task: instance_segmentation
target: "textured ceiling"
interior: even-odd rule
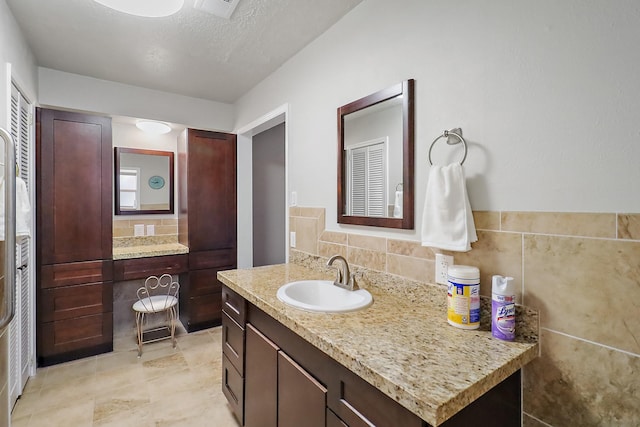
[[[140,18],[116,12],[90,0],[6,0],[21,28],[35,56],[39,66],[153,89],[223,102],[233,102],[271,73],[311,41],[330,27],[363,0],[241,0],[230,20],[193,9],[194,0],[186,0],[183,9],[173,16],[162,18]]]

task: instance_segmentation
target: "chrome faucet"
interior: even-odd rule
[[[335,260],[341,260],[341,267],[337,267],[337,277],[335,281],[334,280],[334,285],[352,291],[354,290],[355,282],[355,278],[350,273],[349,267],[347,262],[345,258],[339,255],[334,255],[327,261],[327,266],[332,266]]]

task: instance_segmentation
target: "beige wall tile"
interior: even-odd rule
[[[290,216],[289,219],[289,231],[292,232],[296,232],[297,230],[297,218],[299,217],[294,216]]]
[[[135,234],[133,228],[126,227],[114,227],[113,230],[113,237],[131,237]]]
[[[454,252],[449,253],[454,256],[454,264],[477,266],[480,270],[480,279],[481,283],[480,290],[481,295],[490,296],[491,292],[492,275],[513,276],[518,289],[522,289],[522,235],[517,233],[509,233],[478,230],[478,241],[472,244],[472,251],[464,253]],[[522,301],[520,292],[517,297],[517,301]]]
[[[163,225],[169,226],[172,225],[177,227],[178,223],[178,219],[162,219],[161,222],[162,226]]]
[[[325,210],[324,208],[308,207],[299,207],[299,216],[313,218],[318,218],[324,215]]]
[[[387,253],[410,256],[424,259],[435,260],[434,252],[432,248],[422,246],[420,242],[390,239],[387,239]]]
[[[425,259],[393,254],[387,254],[387,271],[388,273],[423,282],[432,282],[434,273],[434,265],[433,261]]]
[[[156,225],[155,228],[155,234],[158,235],[171,235],[178,234],[178,230],[177,225]]]
[[[637,426],[640,419],[638,401],[638,394],[640,390],[640,357],[634,356],[544,330],[541,330],[541,356],[524,368],[524,411],[553,426]]]
[[[608,213],[562,213],[540,212],[502,212],[501,217],[501,230],[529,233],[552,234],[591,237],[616,238],[616,215]]]
[[[320,235],[320,240],[326,242],[335,243],[343,245],[347,245],[348,237],[346,233],[329,231],[325,231]]]
[[[640,214],[618,214],[618,238],[623,239],[629,239],[640,240]]]
[[[377,237],[354,234],[348,234],[348,245],[351,247],[355,247],[380,252],[386,252],[387,248],[386,238]]]
[[[325,229],[326,224],[325,223],[325,210],[323,209],[321,213],[317,218],[317,230],[318,236],[321,236]]]
[[[317,254],[317,243],[318,239],[317,224],[317,218],[297,217],[296,220],[296,248],[301,251],[313,254]]]
[[[292,216],[300,216],[300,208],[297,206],[293,206],[289,208],[289,215]]]
[[[349,263],[360,266],[383,272],[386,270],[386,253],[348,246],[347,259]]]
[[[500,212],[494,211],[473,211],[474,222],[476,229],[483,230],[487,230],[500,231]]]
[[[640,242],[533,235],[525,235],[524,246],[525,304],[540,309],[541,326],[635,353],[640,355],[640,323],[638,319],[640,295]]]
[[[328,258],[334,255],[340,255],[346,258],[347,256],[347,245],[342,245],[320,241],[318,244],[318,255]]]

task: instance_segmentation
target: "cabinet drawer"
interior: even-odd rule
[[[348,427],[346,424],[329,409],[327,407],[326,412],[326,427]]]
[[[223,355],[222,368],[223,368],[222,379],[222,390],[227,399],[232,410],[240,425],[244,424],[243,416],[244,394],[244,384],[242,376],[237,371],[227,358],[227,357]]]
[[[220,270],[225,269],[233,269],[236,265],[236,248],[231,248],[225,249],[206,251],[189,252],[189,269],[194,270],[216,268]]]
[[[244,373],[244,356],[245,334],[244,328],[239,325],[223,311],[222,316],[223,346],[223,353],[242,376]]]
[[[112,261],[106,261],[101,260],[97,261],[90,261],[48,265],[41,266],[41,288],[49,288],[87,283],[108,282],[112,281],[113,274],[112,269]]]
[[[314,427],[326,427],[326,397],[327,389],[310,374],[283,352],[279,351],[278,356],[278,427],[295,427],[299,426]]]
[[[185,253],[184,255],[173,255],[153,257],[139,258],[123,260],[116,260],[113,265],[115,281],[142,279],[152,275],[159,276],[163,274],[178,274],[188,271],[188,258]]]
[[[189,281],[188,292],[190,297],[204,295],[221,292],[222,284],[217,278],[217,269],[207,269],[203,270],[189,271]]]
[[[335,364],[332,378],[328,388],[328,407],[346,424],[350,427],[392,426],[415,427],[424,427],[423,421],[398,403],[347,369],[340,365]]]
[[[226,286],[222,286],[222,309],[234,320],[240,325],[244,327],[246,322],[246,304],[244,298]]]
[[[41,290],[40,306],[41,308],[41,321],[45,322],[49,322],[102,313],[113,311],[113,287],[111,282],[105,283],[95,283],[80,285],[50,288]]]
[[[112,342],[112,312],[93,315],[51,322],[43,323],[41,327],[42,350],[41,355],[45,357],[62,354],[110,343]]]

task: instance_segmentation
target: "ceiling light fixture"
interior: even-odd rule
[[[184,6],[184,0],[94,0],[94,1],[112,9],[125,13],[137,16],[148,17],[164,17],[172,15],[178,12]]]
[[[167,124],[162,122],[142,120],[136,122],[136,127],[141,130],[147,133],[155,135],[165,134],[171,131],[171,127]]]

